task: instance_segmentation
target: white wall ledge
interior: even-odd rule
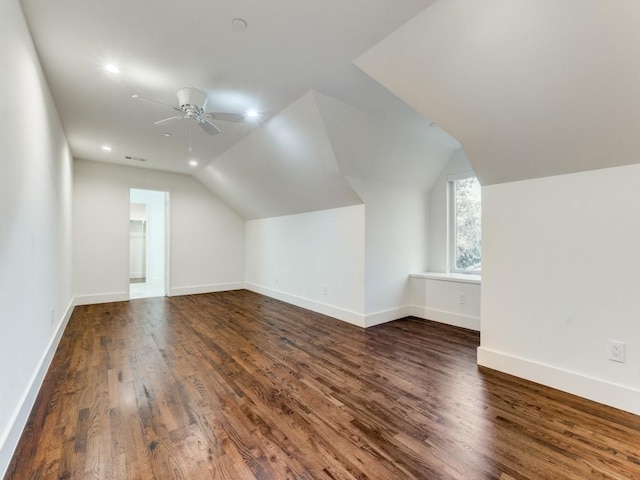
[[[428,272],[423,273],[418,273],[410,274],[410,278],[417,278],[437,280],[461,283],[481,284],[481,275],[472,274],[454,273]]]

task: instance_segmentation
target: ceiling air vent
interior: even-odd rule
[[[127,160],[131,160],[139,162],[146,162],[146,159],[138,157],[129,156],[125,156],[125,157]]]

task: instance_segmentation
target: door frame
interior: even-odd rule
[[[128,190],[127,235],[126,241],[127,243],[127,262],[125,271],[126,277],[126,286],[127,298],[130,299],[130,264],[131,260],[130,233],[129,225],[131,209],[131,190],[143,190],[164,193],[164,283],[164,296],[170,296],[171,288],[170,282],[171,278],[171,274],[170,261],[171,257],[170,232],[170,216],[171,210],[170,206],[171,196],[171,189],[164,190],[156,188],[152,188],[140,186],[130,186]]]

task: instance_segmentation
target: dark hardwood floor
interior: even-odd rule
[[[408,318],[365,330],[246,291],[230,292],[77,307],[69,323],[5,479],[388,479],[640,479],[640,417],[475,366],[478,333],[413,318]]]

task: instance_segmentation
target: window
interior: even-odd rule
[[[450,212],[449,232],[450,272],[481,274],[481,187],[476,177],[471,173],[457,175],[449,178]]]

